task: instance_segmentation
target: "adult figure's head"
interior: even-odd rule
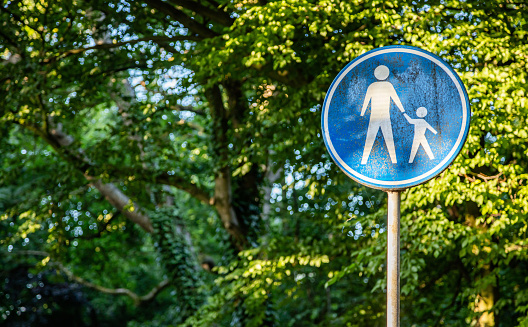
[[[426,116],[427,114],[427,109],[424,107],[419,107],[416,111],[416,115],[420,118],[422,118]]]
[[[384,66],[385,65],[381,65],[377,67],[374,72],[375,77],[379,80],[386,80],[389,75],[389,71],[388,67]]]

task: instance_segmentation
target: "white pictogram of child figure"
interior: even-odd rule
[[[416,111],[416,115],[420,118],[416,119],[411,119],[405,112],[404,115],[409,123],[414,125],[414,137],[410,156],[409,163],[413,163],[419,147],[421,145],[431,160],[434,159],[434,156],[429,145],[427,140],[425,136],[426,130],[428,129],[435,134],[438,132],[429,124],[423,119],[427,114],[427,109],[424,107],[419,107]]]

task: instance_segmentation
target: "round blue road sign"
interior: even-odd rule
[[[369,51],[348,64],[335,78],[325,98],[322,115],[322,125],[324,141],[334,161],[349,177],[369,187],[387,190],[400,190],[421,184],[442,172],[458,155],[467,137],[471,113],[466,89],[454,70],[436,55],[418,48],[406,46],[388,46]]]

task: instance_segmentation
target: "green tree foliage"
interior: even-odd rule
[[[320,111],[326,90],[340,69],[357,56],[377,47],[400,44],[416,46],[437,54],[454,67],[468,89],[472,111],[470,134],[461,154],[441,176],[402,194],[402,326],[528,326],[527,164],[528,112],[528,7],[521,1],[391,0],[387,1],[295,0],[92,0],[61,1],[9,0],[0,5],[0,266],[0,321],[2,325],[68,325],[187,326],[384,326],[385,294],[386,194],[362,187],[340,172],[326,153],[320,133]]]

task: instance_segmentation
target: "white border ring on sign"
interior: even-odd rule
[[[444,170],[460,151],[465,141],[469,127],[469,107],[467,94],[462,83],[454,71],[444,62],[438,57],[423,50],[406,46],[389,46],[376,50],[372,50],[352,61],[345,69],[341,71],[333,82],[325,99],[323,110],[323,138],[333,158],[347,175],[358,182],[366,184],[371,187],[376,188],[383,189],[387,188],[396,190],[418,185],[428,180]],[[328,113],[332,98],[337,87],[345,76],[360,63],[378,55],[397,52],[402,53],[409,53],[423,57],[433,62],[441,68],[451,79],[455,85],[460,96],[463,114],[460,132],[454,146],[445,158],[436,166],[427,172],[416,177],[404,180],[396,181],[387,181],[374,179],[359,173],[346,164],[337,153],[331,141],[328,129]]]

